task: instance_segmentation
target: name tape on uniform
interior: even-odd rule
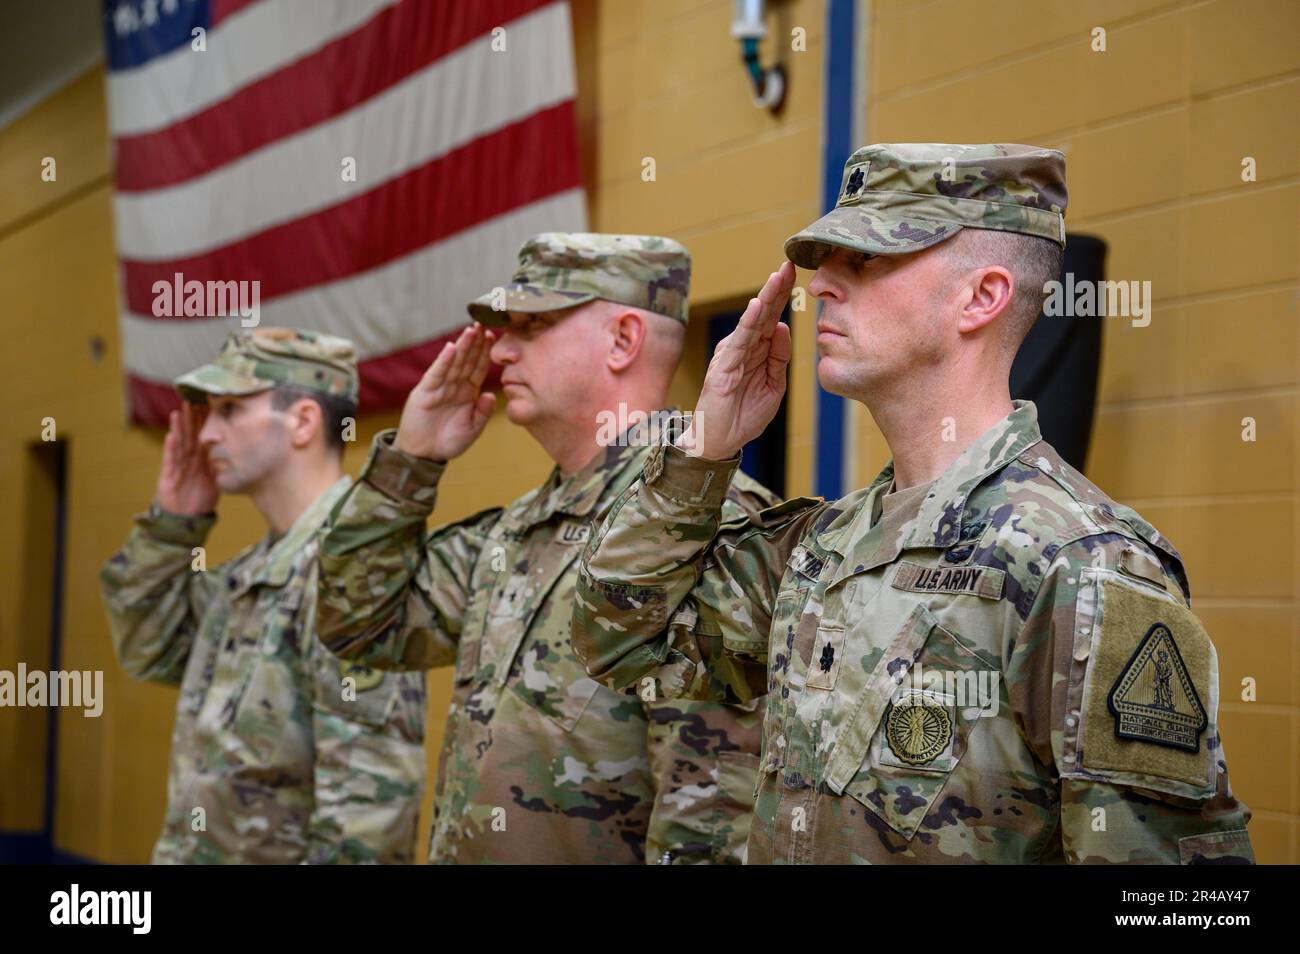
[[[980,566],[954,567],[929,567],[903,560],[892,578],[892,587],[919,592],[973,595],[994,600],[1002,598],[1005,575],[1004,571],[996,568]]]

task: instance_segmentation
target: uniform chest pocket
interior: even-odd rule
[[[957,636],[942,627],[925,604],[917,604],[871,675],[868,685],[827,763],[827,782],[832,791],[854,798],[909,840],[917,831],[961,761],[983,714],[997,711],[1001,689],[1000,673],[995,663],[967,647]]]
[[[399,703],[403,689],[412,695],[423,697],[422,673],[388,673],[325,653],[314,661],[315,703],[318,710],[352,722],[378,728],[385,726]]]
[[[504,685],[516,666],[520,649],[533,631],[548,627],[567,636],[572,598],[572,580],[568,587],[569,599],[564,599],[564,593],[551,594],[581,552],[580,547],[552,542],[531,548],[526,546],[519,557],[507,565],[488,599],[478,654],[479,678]],[[556,614],[563,616],[563,620],[549,618]]]
[[[301,587],[284,590],[264,590],[250,609],[251,614],[263,620],[260,632],[241,641],[233,635],[219,653],[234,652],[234,656],[218,665],[218,673],[229,673],[233,678],[233,688],[222,707],[222,723],[263,758],[278,760],[305,758],[311,746],[304,715],[309,705],[310,689],[304,680],[300,626]]]
[[[800,544],[793,549],[776,598],[770,646],[773,674],[777,685],[783,685],[796,653],[807,656],[811,633],[818,628],[820,621],[820,600],[810,604],[810,599],[817,587],[824,564],[823,557]],[[816,610],[810,615],[810,609]]]
[[[229,612],[229,607],[209,609],[204,619],[186,665],[180,688],[179,713],[191,718],[198,717],[205,704],[212,699],[211,688],[216,674],[218,661],[222,652]]]
[[[572,569],[582,549],[580,536],[564,535],[567,524],[557,530],[549,527],[530,533],[508,557],[504,572],[484,602],[476,679],[504,687],[567,732],[573,729],[599,688],[574,657],[568,640],[576,575]]]
[[[472,681],[478,671],[480,659],[480,649],[484,633],[487,604],[490,597],[490,590],[477,590],[472,596],[462,624],[454,672],[454,682],[458,685],[463,685]]]
[[[509,664],[508,682],[510,691],[566,732],[572,731],[600,688],[596,682],[590,679],[572,651],[569,640],[569,626],[575,580],[571,574],[552,584],[548,592],[531,607],[518,634],[518,649]]]
[[[557,672],[554,668],[537,678],[528,678],[512,683],[511,690],[522,700],[565,732],[571,732],[577,724],[593,698],[601,687],[582,672],[578,671],[575,664],[571,672]]]

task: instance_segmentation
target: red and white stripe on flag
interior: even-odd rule
[[[468,321],[464,303],[511,277],[522,240],[540,231],[585,229],[574,107],[575,80],[568,0],[105,0],[110,131],[115,155],[115,227],[120,270],[122,356],[133,422],[160,424],[178,400],[170,380],[214,357],[226,335],[247,321],[228,302],[223,315],[184,315],[179,301],[167,306],[158,283],[259,283],[259,324],[302,327],[345,336],[356,344],[361,360],[363,412],[398,405],[449,336]]]

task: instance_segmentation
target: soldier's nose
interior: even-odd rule
[[[489,357],[492,362],[499,365],[503,365],[511,363],[517,359],[518,349],[508,329],[504,329],[498,333],[498,338],[493,344],[489,352]]]
[[[817,269],[809,283],[808,290],[815,298],[831,300],[837,297],[833,284],[826,276],[826,266],[823,264]]]

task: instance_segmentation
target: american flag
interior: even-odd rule
[[[552,0],[105,0],[109,125],[114,153],[116,239],[120,270],[122,356],[132,421],[161,424],[177,401],[169,381],[214,356],[228,333],[248,323],[230,308],[197,316],[160,306],[159,284],[260,282],[260,324],[303,327],[350,337],[362,358],[361,411],[397,406],[445,341],[468,321],[463,303],[511,277],[518,245],[535,232],[585,228],[574,106],[575,78],[568,4]]]

